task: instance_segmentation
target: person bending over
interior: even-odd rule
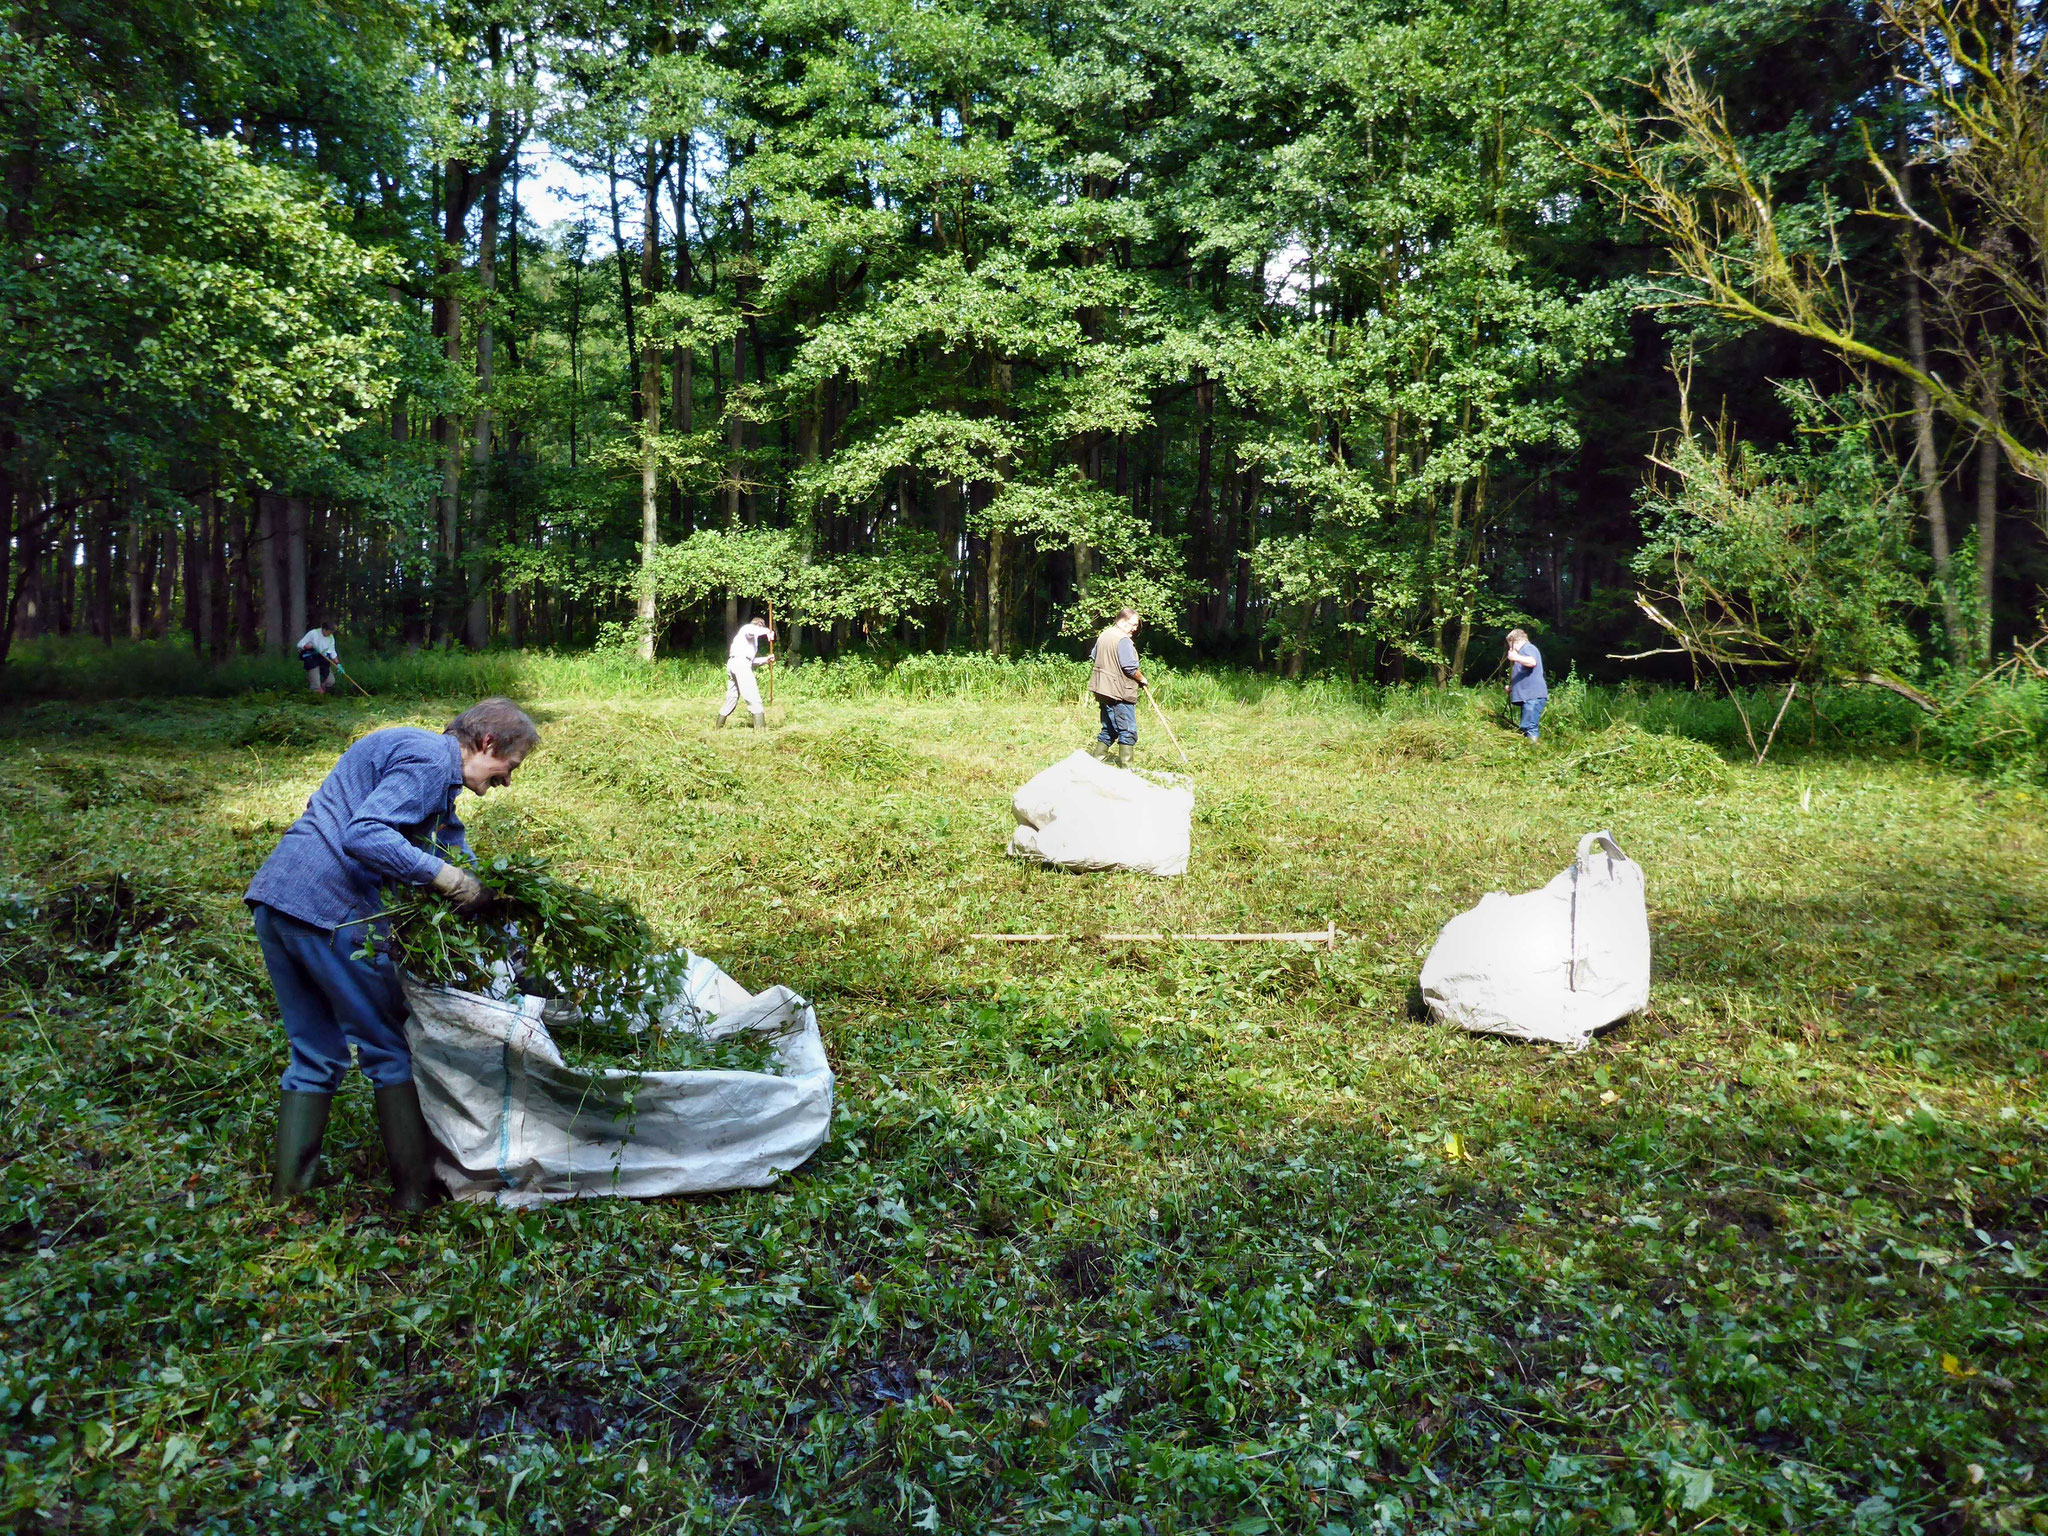
[[[1135,705],[1145,685],[1133,639],[1142,619],[1134,608],[1125,607],[1114,622],[1102,631],[1095,645],[1089,688],[1098,702],[1101,726],[1097,737],[1089,748],[1090,754],[1107,761],[1113,758],[1123,768],[1129,769],[1137,739]]]
[[[299,658],[305,668],[309,690],[324,695],[335,675],[343,670],[339,661],[334,628],[329,624],[323,623],[309,630],[299,640],[297,649]]]
[[[1540,719],[1547,702],[1547,688],[1541,654],[1522,629],[1515,629],[1507,635],[1507,658],[1510,665],[1510,677],[1507,696],[1510,703],[1520,707],[1520,729],[1527,739],[1534,742],[1539,740]]]
[[[715,723],[716,728],[722,728],[741,700],[745,699],[750,711],[753,727],[758,730],[765,728],[765,712],[755,675],[757,668],[774,664],[774,656],[760,657],[757,650],[764,639],[772,644],[775,637],[772,628],[758,617],[739,627],[730,644],[727,666],[727,688],[723,704]]]
[[[312,1187],[332,1101],[350,1067],[350,1051],[374,1088],[375,1108],[399,1209],[421,1210],[432,1197],[431,1144],[413,1077],[405,1026],[408,1009],[390,958],[358,959],[387,883],[432,887],[472,914],[493,896],[475,876],[442,856],[468,847],[454,804],[464,786],[478,796],[507,783],[539,740],[533,721],[510,700],[492,697],[463,712],[439,734],[416,727],[392,727],[368,734],[345,752],[252,880],[245,894],[288,1041],[272,1167],[272,1198],[281,1201]]]

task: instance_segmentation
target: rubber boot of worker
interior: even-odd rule
[[[1088,754],[1099,760],[1106,762],[1110,760],[1114,749],[1112,744],[1098,737],[1091,740],[1087,748]]]
[[[1120,742],[1116,745],[1116,759],[1119,767],[1126,770],[1131,768],[1134,749],[1133,744]]]
[[[271,1199],[280,1203],[311,1189],[318,1174],[321,1148],[332,1105],[332,1095],[325,1093],[286,1091],[281,1094],[273,1159]]]
[[[767,726],[765,711],[761,710],[751,710],[752,728],[758,731],[765,730]]]
[[[435,1202],[438,1192],[432,1166],[433,1142],[422,1112],[416,1083],[412,1081],[375,1090],[375,1110],[390,1169],[396,1208],[402,1211],[422,1211]]]
[[[715,716],[714,729],[723,729],[725,726],[730,716],[730,712],[721,712]]]

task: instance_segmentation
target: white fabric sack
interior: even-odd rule
[[[807,1159],[830,1135],[834,1080],[809,1002],[783,986],[752,996],[715,965],[692,955],[684,996],[665,1012],[664,1027],[696,1029],[710,1040],[756,1029],[773,1035],[780,1074],[723,1070],[636,1072],[624,1069],[582,1070],[566,1065],[542,1018],[547,1001],[533,996],[500,1001],[475,993],[403,983],[411,1009],[407,1030],[423,1111],[444,1152],[435,1169],[455,1197],[518,1206],[609,1196],[644,1198],[766,1186]]]
[[[1642,868],[1623,854],[1609,831],[1584,835],[1574,864],[1538,891],[1517,895],[1494,892],[1444,926],[1421,972],[1423,1002],[1439,1017],[1471,1031],[1556,1042],[1582,1050],[1598,1029],[1648,1006],[1651,957]]]
[[[1128,869],[1163,877],[1185,874],[1191,847],[1192,789],[1154,781],[1078,751],[1032,778],[1013,794],[1013,810],[1018,823],[1008,847],[1009,854],[1072,869]]]

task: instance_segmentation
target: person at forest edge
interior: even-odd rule
[[[420,1107],[404,1028],[407,1008],[390,958],[358,958],[386,882],[433,887],[473,914],[493,898],[476,876],[441,855],[469,850],[454,803],[465,786],[478,796],[507,783],[539,739],[533,721],[510,700],[492,697],[463,712],[438,735],[413,726],[377,730],[349,747],[257,873],[245,893],[289,1043],[273,1160],[272,1198],[282,1200],[311,1188],[333,1097],[348,1071],[351,1044],[361,1071],[370,1079],[398,1208],[417,1211],[429,1203],[432,1146]]]
[[[718,728],[723,727],[741,699],[748,704],[754,729],[765,727],[765,712],[755,675],[756,668],[774,664],[774,657],[761,658],[758,654],[759,645],[764,639],[772,644],[775,637],[772,627],[756,617],[740,627],[731,641],[727,666],[727,689],[723,704],[715,723]]]
[[[1521,707],[1520,730],[1532,742],[1539,740],[1540,719],[1547,701],[1547,687],[1540,651],[1530,643],[1525,631],[1516,628],[1507,635],[1507,656],[1510,666],[1508,701]]]
[[[1142,621],[1135,608],[1122,608],[1115,622],[1101,632],[1095,645],[1089,686],[1098,703],[1102,727],[1088,751],[1107,762],[1113,756],[1120,767],[1129,769],[1137,739],[1135,704],[1145,686],[1133,638]]]
[[[306,669],[308,685],[312,692],[325,694],[333,675],[343,671],[338,659],[338,650],[332,625],[323,623],[309,630],[300,638],[297,648],[299,658]]]

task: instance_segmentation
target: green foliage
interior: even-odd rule
[[[426,887],[387,887],[380,916],[388,926],[388,939],[366,929],[365,949],[384,947],[405,973],[423,984],[497,995],[518,991],[556,1000],[576,1012],[569,1044],[586,1047],[599,1040],[629,1047],[630,1037],[650,1029],[660,1032],[662,1010],[678,999],[687,957],[660,949],[645,918],[629,903],[570,884],[553,874],[546,859],[517,853],[464,859],[458,854],[454,860],[473,870],[497,896],[486,912],[471,918],[458,913],[449,898]]]
[[[2035,676],[1994,680],[1961,693],[1930,720],[1926,728],[1929,741],[1942,760],[1960,768],[1993,778],[2048,783],[2048,681]]]
[[[1676,481],[1646,490],[1641,504],[1647,539],[1634,564],[1649,593],[1649,606],[1678,651],[1731,682],[1754,670],[1802,682],[1911,669],[1919,653],[1910,625],[1927,601],[1910,543],[1912,512],[1897,472],[1877,458],[1869,426],[1847,400],[1824,404],[1809,393],[1785,389],[1783,396],[1807,438],[1790,449],[1773,453],[1723,441],[1710,448],[1689,435],[1680,441],[1672,461]]]

